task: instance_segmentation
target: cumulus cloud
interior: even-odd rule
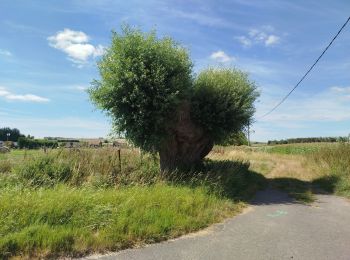
[[[19,101],[36,102],[40,103],[47,102],[51,101],[47,98],[42,97],[32,94],[26,94],[20,95],[12,93],[4,88],[5,87],[0,87],[0,97],[5,98],[6,100]]]
[[[246,47],[250,47],[252,44],[252,40],[245,36],[239,36],[235,38],[242,44],[242,46]]]
[[[12,56],[12,53],[10,51],[2,49],[0,49],[0,55],[4,56],[8,56],[8,57]]]
[[[225,63],[230,62],[235,60],[235,57],[231,56],[230,56],[223,51],[219,50],[220,51],[213,52],[210,56],[210,58],[216,61]]]
[[[81,31],[76,31],[65,28],[63,31],[59,31],[54,35],[47,38],[50,46],[57,49],[62,51],[67,54],[69,59],[75,63],[79,67],[81,67],[88,62],[89,59],[100,56],[104,53],[104,46],[100,45],[95,46],[89,43],[90,39],[88,35]]]
[[[280,37],[275,34],[274,33],[274,28],[271,26],[263,26],[260,28],[256,28],[250,29],[247,35],[243,35],[235,37],[236,40],[240,42],[243,47],[249,47],[255,44],[262,44],[266,46],[267,47],[275,45],[279,43],[280,41]]]

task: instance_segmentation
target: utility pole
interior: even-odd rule
[[[9,136],[12,134],[8,133],[6,134],[7,138],[7,142],[8,142]]]

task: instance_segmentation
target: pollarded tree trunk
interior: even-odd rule
[[[162,171],[169,172],[179,169],[188,169],[202,162],[203,158],[210,152],[213,147],[213,142],[204,132],[202,128],[194,124],[195,123],[191,120],[190,113],[191,107],[189,102],[185,101],[179,106],[174,119],[174,124],[170,127],[168,137],[163,143],[159,152],[160,156],[160,166]]]

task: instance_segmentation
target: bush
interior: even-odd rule
[[[195,81],[192,99],[192,116],[196,123],[203,127],[207,133],[211,136],[215,143],[219,143],[225,140],[234,133],[238,133],[251,122],[251,119],[255,111],[254,102],[259,95],[253,82],[249,80],[247,74],[235,69],[209,69],[200,73]]]
[[[36,149],[44,147],[50,148],[54,148],[58,147],[58,143],[57,141],[42,139],[35,139],[24,137],[20,137],[18,140],[18,145],[20,149],[26,148],[29,149]]]

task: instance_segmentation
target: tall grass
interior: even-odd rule
[[[350,143],[340,143],[335,146],[331,146],[325,147],[317,152],[309,156],[315,163],[319,168],[323,175],[323,177],[316,179],[315,183],[319,184],[322,188],[340,195],[350,197]]]
[[[77,256],[91,252],[122,249],[142,243],[160,241],[170,237],[174,237],[206,226],[211,223],[216,222],[239,211],[244,204],[233,204],[228,200],[224,200],[214,195],[209,195],[205,188],[201,187],[195,188],[161,185],[123,188],[116,190],[112,188],[96,189],[91,188],[73,189],[63,184],[50,189],[46,188],[34,191],[29,189],[19,191],[8,190],[0,194],[0,259],[21,253],[30,257],[40,257]]]
[[[45,153],[41,152],[11,156],[11,154],[0,160],[0,177],[0,260],[19,255],[28,257],[51,258],[62,256],[78,256],[92,252],[103,252],[107,250],[116,250],[144,243],[159,241],[199,229],[238,213],[244,205],[244,201],[251,197],[257,189],[264,185],[264,177],[249,170],[249,164],[241,161],[219,161],[207,160],[197,171],[184,173],[178,172],[166,175],[160,173],[158,159],[148,154],[142,156],[135,150],[121,150],[121,169],[116,149],[81,150],[56,150]]]
[[[13,165],[12,172],[15,175],[27,186],[37,187],[48,186],[53,186],[59,183],[65,183],[72,186],[80,186],[85,184],[89,184],[95,186],[116,186],[138,184],[148,184],[155,183],[160,177],[158,160],[149,155],[145,155],[142,159],[136,150],[132,150],[126,149],[121,151],[121,157],[119,162],[118,154],[116,149],[97,149],[99,150],[90,149],[72,150],[63,149],[59,150],[53,150],[48,153],[40,153],[29,155],[22,159],[21,163]],[[4,164],[4,160],[0,163],[0,167]]]

